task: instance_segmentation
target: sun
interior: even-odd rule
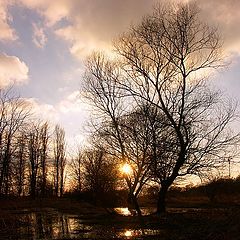
[[[120,169],[122,173],[128,175],[132,173],[132,169],[130,165],[126,163],[120,167],[122,168]]]
[[[126,237],[131,237],[132,236],[132,232],[128,230],[126,230],[124,234]]]

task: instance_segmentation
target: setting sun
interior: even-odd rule
[[[121,169],[121,172],[128,175],[132,173],[132,169],[130,165],[126,163],[123,165],[122,164],[120,171]]]
[[[126,230],[124,234],[127,238],[128,237],[132,236],[132,232],[128,230]]]

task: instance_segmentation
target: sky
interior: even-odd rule
[[[0,88],[6,88],[14,83],[16,91],[29,102],[40,116],[59,124],[65,128],[67,140],[71,142],[83,139],[84,126],[89,114],[88,108],[81,98],[79,93],[81,88],[84,69],[84,62],[87,55],[96,49],[108,51],[111,47],[111,41],[117,37],[122,31],[127,31],[130,25],[135,24],[146,14],[150,13],[157,0],[0,0]],[[201,18],[210,25],[217,26],[224,40],[224,53],[230,65],[223,71],[215,73],[217,85],[229,95],[240,101],[240,0],[197,0],[201,13]]]

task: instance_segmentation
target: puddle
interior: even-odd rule
[[[17,239],[26,240],[31,239],[35,240],[40,239],[113,239],[143,239],[147,236],[156,236],[160,235],[163,230],[148,229],[140,228],[138,229],[116,228],[104,225],[97,224],[93,224],[94,220],[86,222],[81,216],[76,215],[64,214],[53,209],[44,209],[37,211],[30,211],[26,209],[22,211],[18,211],[15,215],[15,222],[10,226],[6,226],[6,229],[0,231],[0,239]],[[129,211],[129,212],[124,208],[118,208],[119,212],[126,214],[134,214]]]
[[[114,208],[114,211],[119,214],[125,216],[136,216],[137,214],[136,210],[127,208],[128,207],[123,207],[119,208]],[[156,208],[143,208],[145,207],[141,208],[141,211],[143,216],[151,214],[155,212],[156,210]]]

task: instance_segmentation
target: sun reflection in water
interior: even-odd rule
[[[136,210],[127,208],[128,207],[117,207],[119,208],[114,208],[114,211],[118,214],[125,216],[136,216],[137,213]],[[155,208],[151,208],[147,207],[149,208],[142,207],[141,209],[142,215],[148,215],[156,211],[156,209]]]
[[[132,215],[131,211],[128,211],[130,210],[126,207],[124,208],[114,208],[115,211],[119,214],[120,214],[124,216],[131,216]]]
[[[159,236],[163,231],[159,229],[123,229],[118,235],[118,236],[126,239],[130,239],[129,240],[133,238],[135,239],[136,237],[153,236]]]

